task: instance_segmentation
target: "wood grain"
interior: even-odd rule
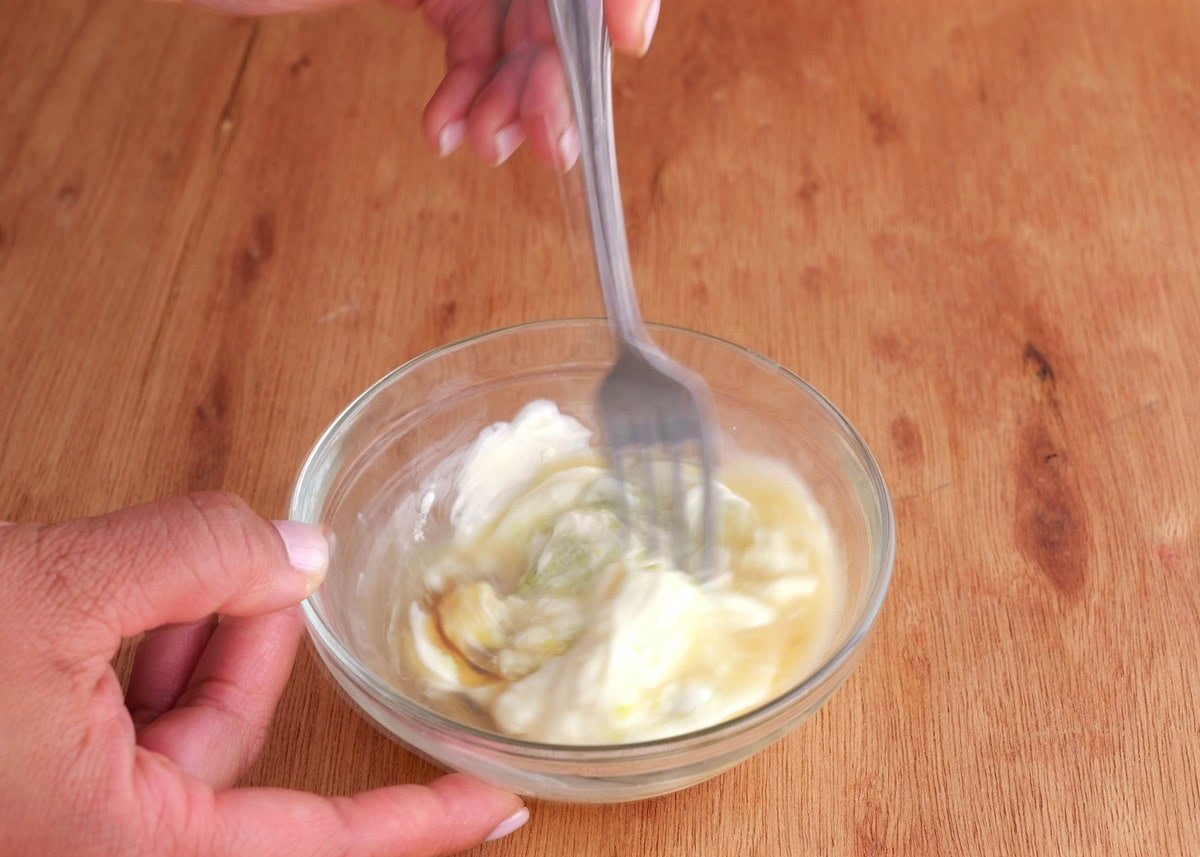
[[[634,805],[594,809],[538,805],[527,829],[479,854],[680,855],[872,854],[1192,854],[1200,837],[1200,677],[1200,380],[1200,6],[1189,0],[937,0],[723,4],[670,0],[649,58],[617,69],[619,137],[632,246],[647,315],[731,337],[798,370],[840,405],[876,450],[897,499],[901,549],[895,584],[872,651],[847,687],[807,727],[746,765],[689,792]],[[440,164],[419,140],[418,112],[439,77],[441,49],[419,21],[370,4],[314,15],[245,22],[132,0],[3,0],[0,24],[0,518],[55,520],[188,490],[223,486],[278,515],[305,450],[347,400],[396,364],[438,343],[499,325],[590,310],[596,303],[570,261],[554,178],[525,156],[495,172],[462,155]],[[433,776],[433,769],[375,733],[341,700],[308,653],[301,655],[271,742],[248,781],[338,793]]]

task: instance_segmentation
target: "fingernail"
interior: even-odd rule
[[[511,815],[498,825],[486,839],[485,841],[493,841],[509,835],[521,827],[529,820],[530,816],[528,808],[524,807]]]
[[[514,123],[501,129],[495,136],[494,143],[496,154],[494,165],[499,166],[509,159],[523,141],[525,136],[523,131],[519,125]]]
[[[466,124],[464,120],[457,120],[447,124],[441,131],[438,138],[439,152],[440,157],[446,157],[453,153],[461,144],[465,136]]]
[[[568,129],[561,134],[557,143],[557,151],[560,169],[565,172],[573,167],[579,155],[579,138],[578,131],[575,125],[571,125]]]
[[[648,51],[654,36],[660,12],[661,0],[652,0],[643,23],[641,48],[639,52],[639,56],[644,56]]]
[[[274,521],[273,524],[279,533],[284,543],[290,564],[298,571],[313,576],[313,589],[319,583],[329,565],[329,548],[327,540],[318,528],[292,521]]]

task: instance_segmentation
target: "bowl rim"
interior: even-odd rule
[[[650,330],[699,338],[737,352],[765,368],[780,373],[825,410],[861,462],[881,508],[879,562],[855,624],[844,643],[803,680],[780,695],[732,719],[678,735],[621,744],[584,745],[547,743],[516,738],[465,724],[444,715],[403,694],[375,674],[348,649],[321,616],[310,596],[300,604],[308,631],[336,662],[371,694],[423,724],[489,746],[499,745],[506,751],[537,758],[557,758],[595,763],[607,760],[627,762],[634,758],[675,753],[717,737],[751,730],[810,695],[844,667],[861,648],[874,627],[889,591],[896,558],[896,529],[893,500],[876,459],[859,433],[835,405],[811,384],[781,364],[746,347],[714,335],[671,324],[646,323]],[[358,395],[324,430],[307,455],[297,475],[289,500],[288,517],[300,522],[306,483],[313,479],[314,465],[338,435],[384,388],[421,365],[451,353],[511,334],[561,327],[608,326],[604,317],[576,317],[525,322],[493,329],[447,343],[424,352],[400,364]]]

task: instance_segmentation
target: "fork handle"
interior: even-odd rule
[[[642,320],[634,284],[621,199],[614,138],[611,77],[612,63],[611,41],[603,20],[604,0],[549,0],[552,22],[571,93],[580,140],[580,149],[594,250],[606,311],[619,345],[632,346],[650,343]]]

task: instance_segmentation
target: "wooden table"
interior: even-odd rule
[[[1200,561],[1200,5],[1190,0],[957,0],[731,3],[673,0],[664,8],[657,45],[645,62],[619,64],[616,103],[632,249],[648,316],[722,334],[797,369],[843,408],[879,456],[896,498],[901,550],[893,588],[871,652],[847,686],[808,726],[744,766],[683,794],[610,809],[536,805],[529,827],[480,855],[1194,854],[1200,830]],[[524,154],[498,172],[462,155],[440,164],[419,139],[418,112],[439,77],[441,48],[418,18],[370,4],[317,15],[242,22],[133,0],[2,0],[0,33],[0,518],[57,520],[193,489],[226,487],[277,516],[305,451],[346,401],[399,362],[440,343],[499,325],[595,310],[590,279],[571,265],[555,178]],[[433,776],[434,770],[367,727],[304,652],[265,755],[247,780],[336,793]]]

